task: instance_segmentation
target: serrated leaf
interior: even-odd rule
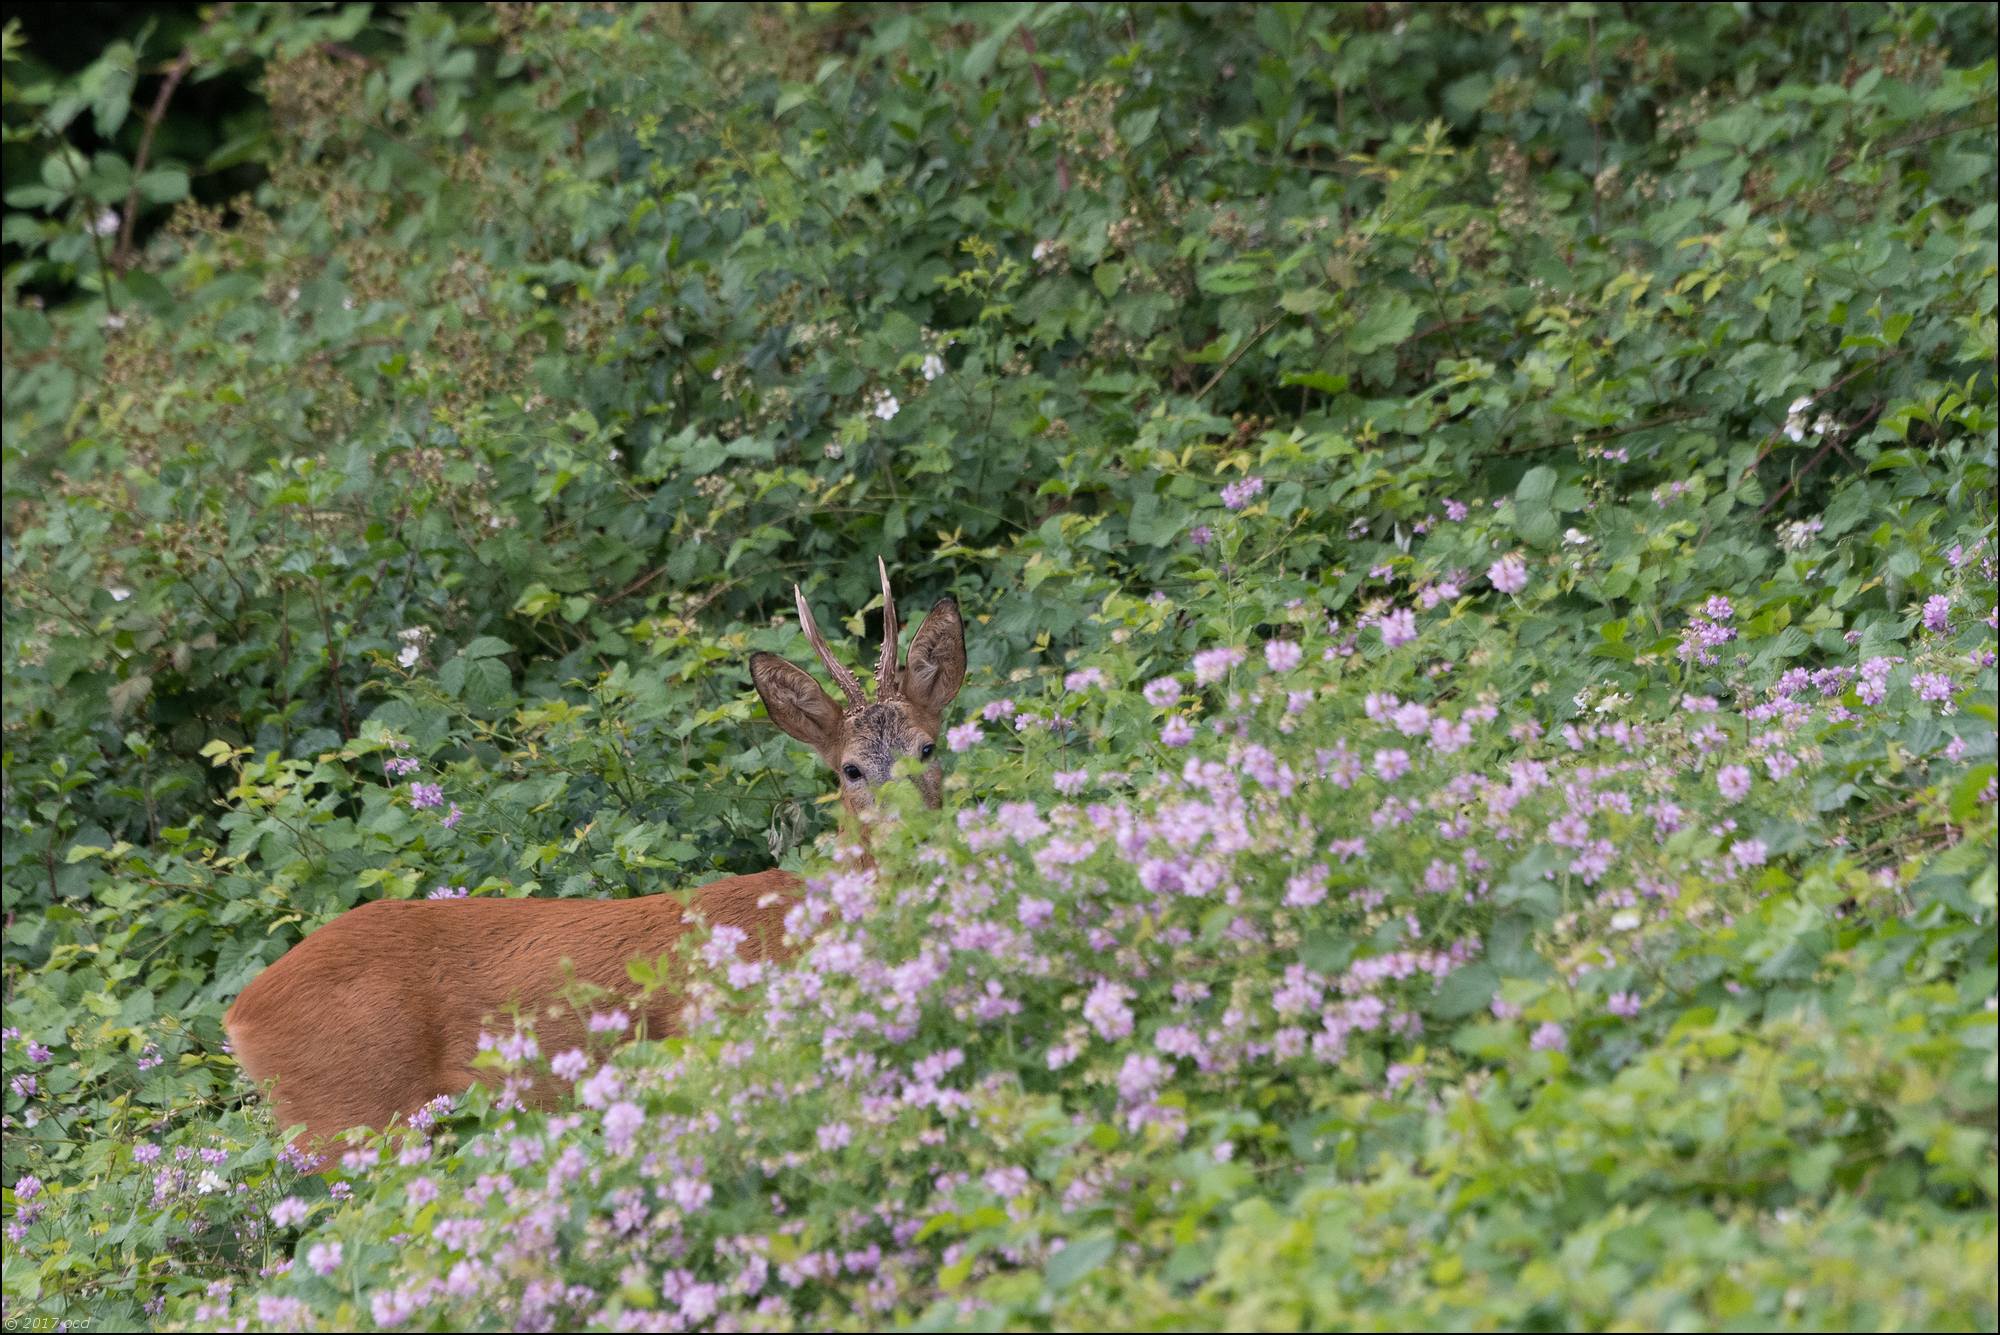
[[[1517,501],[1546,501],[1553,495],[1557,480],[1556,470],[1546,465],[1540,465],[1528,470],[1518,482],[1514,493]]]
[[[1300,315],[1310,315],[1325,309],[1333,303],[1333,297],[1324,288],[1291,288],[1279,296],[1279,305],[1288,312]]]
[[[1345,342],[1348,351],[1355,355],[1366,355],[1397,344],[1408,338],[1414,330],[1418,316],[1418,306],[1398,294],[1390,294],[1369,306],[1346,335]]]

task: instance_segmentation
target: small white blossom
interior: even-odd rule
[[[1036,243],[1031,252],[1031,258],[1038,262],[1047,257],[1053,251],[1054,243],[1048,240],[1041,240]]]
[[[941,357],[933,353],[925,356],[922,365],[922,373],[925,381],[933,381],[943,374],[945,370],[945,365]]]
[[[115,586],[106,590],[115,602],[124,602],[132,596],[132,590],[121,586]]]
[[[106,208],[95,217],[90,226],[91,231],[95,236],[103,237],[115,234],[120,229],[121,219],[117,209]]]
[[[404,629],[398,633],[398,637],[402,642],[402,646],[397,655],[398,664],[409,669],[417,663],[428,643],[431,633],[429,628],[418,626]]]
[[[1822,434],[1833,424],[1830,415],[1822,414],[1817,423],[1809,425],[1804,414],[1813,401],[1808,395],[1795,399],[1788,407],[1786,420],[1781,432],[1794,443],[1802,442],[1809,431]]]
[[[886,389],[878,393],[872,408],[873,415],[882,420],[887,421],[893,419],[900,410],[900,404],[896,397]]]
[[[1817,534],[1824,529],[1823,521],[1815,520],[1792,521],[1781,527],[1779,534],[1780,546],[1790,551],[1799,551],[1810,545]]]

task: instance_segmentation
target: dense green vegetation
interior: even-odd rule
[[[45,164],[7,187],[5,309],[5,1299],[8,1318],[259,1328],[1333,1327],[1994,1328],[1996,1311],[1996,121],[1995,12],[1986,5],[1033,6],[219,7],[188,46],[188,80],[253,69],[270,110],[255,193],[216,207],[185,198],[214,162],[126,154],[180,53],[114,48],[72,81],[7,77],[8,133]],[[442,893],[609,897],[668,892],[777,863],[806,873],[813,949],[792,968],[725,967],[727,940],[700,947],[685,1039],[491,1055],[580,1075],[574,1107],[544,1117],[480,1089],[438,1115],[418,1148],[357,1147],[331,1179],[300,1174],[223,1046],[222,1009],[300,936],[362,901]],[[875,833],[876,873],[834,861],[829,776],[762,718],[744,663],[759,648],[814,666],[791,617],[796,580],[857,664],[872,661],[880,555],[909,610],[951,591],[967,610],[972,673],[952,721],[946,812],[907,809]],[[168,219],[144,244],[117,239],[133,208]]]

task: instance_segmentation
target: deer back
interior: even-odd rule
[[[350,910],[311,934],[250,983],[224,1020],[238,1063],[254,1081],[273,1083],[278,1124],[306,1126],[303,1148],[316,1151],[351,1127],[382,1127],[409,1116],[439,1094],[456,1094],[483,1077],[473,1066],[481,1032],[507,1031],[514,1014],[533,1021],[540,1049],[549,1056],[585,1044],[587,1017],[562,998],[571,979],[606,989],[643,1017],[651,1037],[678,1033],[682,989],[675,980],[641,1004],[626,963],[667,954],[691,923],[674,897],[659,895],[623,901],[499,899],[378,901]],[[788,872],[770,871],[715,881],[694,891],[695,908],[711,924],[738,927],[747,935],[739,952],[744,959],[789,959],[783,918],[799,895],[799,881]],[[529,1091],[531,1101],[546,1106],[558,1092],[544,1079]]]

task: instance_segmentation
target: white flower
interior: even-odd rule
[[[116,331],[121,330],[127,325],[127,317],[121,312],[107,312],[102,321],[103,328],[109,331]]]
[[[1031,252],[1031,258],[1038,262],[1042,260],[1050,254],[1054,247],[1054,242],[1047,240],[1041,240],[1036,243]]]
[[[345,311],[352,311],[355,307],[355,301],[350,295],[342,298],[342,309]]]
[[[204,1171],[197,1180],[196,1185],[197,1190],[204,1194],[210,1194],[224,1189],[226,1185],[221,1177],[213,1170],[209,1169]]]
[[[102,237],[113,235],[119,230],[121,220],[118,211],[112,208],[106,208],[90,223],[90,230],[94,235]]]
[[[1813,401],[1810,396],[1803,396],[1794,400],[1788,407],[1786,420],[1781,432],[1794,443],[1802,442],[1809,431],[1822,434],[1832,426],[1831,416],[1823,413],[1816,424],[1809,426],[1804,414]]]
[[[1637,909],[1622,909],[1613,915],[1610,926],[1617,931],[1630,931],[1638,927],[1642,920],[1641,915]]]
[[[124,602],[132,596],[132,590],[121,586],[115,586],[106,590],[115,602]]]
[[[921,370],[926,381],[933,381],[945,372],[945,365],[941,357],[933,353],[926,355],[923,361]]]
[[[830,460],[837,461],[843,457],[844,453],[842,445],[836,441],[830,441],[824,446],[823,451],[825,457]]]
[[[1036,113],[1029,116],[1026,123],[1029,129],[1039,128],[1042,123],[1042,118],[1040,114]]]
[[[1800,551],[1810,545],[1816,535],[1824,529],[1823,521],[1815,520],[1793,521],[1780,528],[1780,545],[1789,551]]]
[[[1592,540],[1589,536],[1573,526],[1564,532],[1563,539],[1564,545],[1577,546],[1588,545]]]
[[[403,643],[397,655],[397,660],[400,665],[407,668],[414,666],[421,656],[431,636],[430,629],[418,626],[404,629],[398,632],[398,637]]]
[[[886,390],[878,393],[872,409],[873,414],[880,419],[886,421],[893,419],[900,410],[900,404],[894,395]]]

